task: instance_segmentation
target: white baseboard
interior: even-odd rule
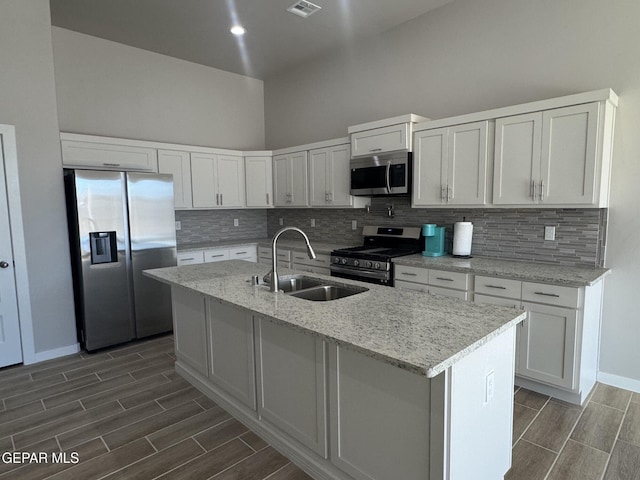
[[[600,383],[628,390],[635,392],[640,393],[640,380],[631,379],[629,378],[603,372],[598,372],[597,379]]]
[[[24,365],[37,363],[57,358],[74,354],[78,353],[80,351],[80,347],[79,343],[75,343],[75,344],[67,346],[35,353],[30,359],[25,358]]]

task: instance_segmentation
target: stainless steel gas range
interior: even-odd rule
[[[421,232],[421,227],[397,227],[365,226],[363,230],[364,244],[361,246],[335,250],[331,252],[331,275],[334,276],[383,285],[393,286],[393,258],[419,253],[422,249]]]

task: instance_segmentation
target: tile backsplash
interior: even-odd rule
[[[267,211],[268,236],[273,235],[280,227],[278,219],[282,218],[284,226],[296,226],[304,230],[311,240],[343,244],[358,245],[362,243],[362,225],[398,226],[419,226],[426,223],[435,223],[445,227],[446,237],[446,249],[450,252],[452,248],[454,222],[466,219],[474,224],[472,248],[472,255],[519,260],[560,263],[568,265],[603,266],[606,234],[607,209],[540,209],[536,208],[518,209],[452,209],[412,209],[408,198],[373,198],[370,214],[361,209],[275,209]],[[544,226],[556,226],[556,236],[554,241],[544,241]],[[388,217],[388,208],[392,204],[394,217]],[[352,230],[352,220],[357,221],[358,229]],[[310,227],[311,219],[315,220],[315,228]]]
[[[176,211],[176,219],[182,222],[182,229],[177,232],[178,247],[207,242],[253,238],[271,237],[280,227],[280,218],[285,226],[295,226],[303,229],[313,241],[346,245],[358,245],[362,243],[362,225],[397,226],[419,226],[426,223],[435,223],[446,228],[446,249],[451,252],[454,222],[466,219],[474,224],[472,248],[472,255],[484,256],[505,259],[546,262],[583,266],[603,266],[606,241],[607,209],[544,209],[540,208],[512,209],[501,208],[497,209],[411,209],[409,198],[374,198],[370,212],[363,209],[329,209],[209,210]],[[544,241],[544,226],[556,226],[556,236],[554,241]],[[388,216],[388,206],[393,206],[393,217]],[[354,219],[357,223],[356,231],[351,229]],[[234,219],[238,219],[239,226],[234,228]],[[316,227],[310,226],[313,218]],[[297,238],[293,233],[290,238]]]

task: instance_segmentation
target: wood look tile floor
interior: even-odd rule
[[[0,460],[0,479],[38,480],[45,479],[121,479],[310,480],[309,476],[178,376],[174,370],[173,336],[165,336],[92,354],[80,354],[34,365],[0,369],[0,452],[43,452],[48,463],[16,463]],[[514,392],[514,432],[513,465],[505,480],[640,480],[640,394],[598,384],[586,405],[581,408],[523,389]],[[52,453],[64,452],[67,463],[52,463]]]

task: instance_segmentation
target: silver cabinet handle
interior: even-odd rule
[[[369,152],[377,152],[382,151],[382,148],[377,148],[373,149],[370,149]]]
[[[220,204],[222,207],[223,203],[223,194],[220,194]]]
[[[450,278],[440,277],[436,277],[437,280],[448,281],[453,282],[454,280]]]
[[[486,288],[490,288],[497,289],[506,290],[506,287],[502,286],[492,285],[485,285]]]
[[[441,201],[443,202],[447,201],[445,199],[445,186],[441,185]]]
[[[541,180],[540,183],[540,201],[544,201],[544,180]]]
[[[219,194],[216,194],[216,205],[219,205]]]
[[[385,175],[385,179],[387,191],[389,193],[391,193],[390,179],[390,175],[391,161],[388,161],[387,163]]]
[[[191,261],[195,259],[194,257],[190,257],[186,258],[182,258],[181,261]]]
[[[9,267],[9,263],[5,261],[0,261],[0,268],[3,268],[4,269]]]
[[[410,276],[417,276],[417,274],[416,273],[404,272],[400,272],[401,275]]]
[[[243,252],[236,252],[235,255],[241,255],[249,253],[246,251],[241,251]]]
[[[533,292],[537,295],[540,295],[545,296],[559,298],[560,296],[561,295],[551,293],[541,292],[535,291],[537,292]]]
[[[531,198],[535,200],[535,190],[536,192],[535,181],[533,180],[531,180],[530,189],[530,194]]]
[[[219,254],[217,255],[212,255],[209,257],[214,258],[222,257],[225,255],[223,254]]]
[[[269,195],[267,192],[266,197],[266,202],[268,206],[269,203]]]
[[[122,165],[118,163],[103,163],[104,166],[116,167],[120,167]]]
[[[451,200],[452,194],[452,189],[447,184],[447,203]]]

